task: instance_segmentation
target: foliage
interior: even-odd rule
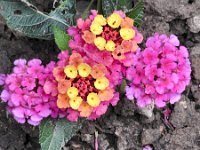
[[[57,27],[53,27],[54,37],[56,43],[60,50],[69,50],[68,41],[69,43],[70,37],[65,31],[64,31]]]
[[[90,10],[90,9],[92,5],[94,2],[94,0],[91,0],[89,4],[85,10],[84,11],[82,15],[83,20],[84,19],[87,18],[88,14],[89,16]]]
[[[12,29],[18,32],[23,35],[33,38],[45,39],[48,40],[53,38],[53,34],[52,25],[56,26],[64,30],[66,30],[66,28],[70,26],[74,23],[75,12],[75,7],[76,1],[74,0],[61,0],[58,7],[54,10],[52,11],[48,14],[46,14],[36,9],[36,8],[26,1],[12,0],[0,0],[0,14],[4,17],[6,21],[8,26]]]
[[[82,122],[84,121],[73,122],[75,123],[67,121],[64,117],[64,119],[55,120],[49,119],[44,120],[41,124],[39,130],[40,128],[40,136],[39,141],[41,145],[41,149],[44,150],[59,150],[64,146],[66,141],[70,140],[73,135],[82,127]]]
[[[135,6],[132,10],[129,11],[127,15],[131,18],[135,19],[134,20],[134,23],[137,27],[138,26],[141,24],[144,14],[144,1],[142,0],[140,0]]]
[[[128,12],[132,7],[132,1],[130,0],[102,0],[102,6],[103,14],[106,16],[110,15],[114,10],[121,10],[125,12]]]

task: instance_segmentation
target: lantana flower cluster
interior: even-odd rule
[[[68,113],[67,118],[72,121],[76,121],[80,117],[85,117],[89,119],[95,119],[99,117],[106,112],[107,108],[108,108],[109,104],[116,105],[119,99],[119,94],[115,90],[113,85],[110,81],[111,76],[110,76],[108,71],[106,67],[101,64],[97,64],[91,61],[86,62],[80,54],[75,52],[71,56],[67,56],[67,52],[63,52],[67,57],[64,57],[65,63],[61,58],[56,67],[54,68],[53,73],[55,79],[58,83],[57,90],[58,90],[57,103],[57,107],[62,110],[66,111]]]
[[[190,81],[191,68],[188,56],[189,56],[187,48],[183,46],[180,46],[180,43],[178,39],[174,34],[169,37],[165,35],[156,33],[153,37],[148,38],[146,44],[146,48],[140,53],[138,55],[133,66],[129,67],[126,72],[126,77],[131,83],[126,88],[126,94],[129,99],[136,99],[138,106],[143,107],[154,102],[157,107],[164,107],[169,101],[172,105],[179,100],[182,92],[183,92]]]
[[[101,63],[101,61],[104,57],[105,64],[109,67],[115,60],[121,63],[125,66],[130,66],[133,62],[131,59],[135,53],[139,48],[138,44],[142,42],[143,38],[142,34],[138,32],[137,28],[134,25],[134,20],[128,17],[121,11],[116,11],[107,18],[104,18],[103,15],[99,15],[96,11],[92,11],[92,13],[86,20],[80,19],[77,20],[77,27],[70,27],[67,32],[74,38],[70,41],[69,45],[71,48],[83,52],[93,60]],[[82,48],[84,47],[92,47],[92,51],[90,50],[91,48]]]
[[[52,87],[56,87],[56,83],[52,82],[53,76],[51,72],[54,67],[55,63],[53,62],[49,63],[46,67],[42,65],[41,60],[37,59],[33,59],[27,62],[25,59],[19,59],[14,62],[14,66],[12,74],[7,75],[1,75],[1,85],[4,85],[4,88],[1,94],[1,100],[7,103],[7,109],[13,116],[16,121],[20,123],[24,123],[27,122],[32,125],[38,125],[42,119],[47,117],[51,115],[52,111],[51,107],[55,106],[55,97],[57,94],[57,89]],[[51,92],[48,91],[48,88],[51,88]]]
[[[121,84],[123,80],[128,80],[125,90],[127,98],[131,100],[135,99],[139,107],[144,107],[153,103],[158,107],[163,107],[168,103],[173,104],[179,100],[183,92],[190,81],[191,68],[190,64],[188,51],[186,47],[180,45],[178,38],[174,35],[168,36],[163,34],[161,35],[157,33],[152,37],[148,38],[145,49],[141,50],[138,45],[144,38],[134,25],[134,20],[128,17],[121,11],[116,11],[106,18],[98,14],[94,9],[86,20],[80,19],[77,20],[77,27],[69,27],[67,32],[72,38],[69,42],[69,46],[73,52],[70,56],[67,50],[60,53],[57,62],[51,62],[44,67],[40,59],[33,59],[27,62],[25,59],[19,59],[14,62],[13,73],[6,75],[0,75],[0,84],[4,88],[1,94],[1,100],[7,103],[7,109],[19,123],[23,123],[27,122],[33,125],[38,125],[45,117],[60,118],[66,118],[71,121],[76,121],[80,118],[86,118],[92,120],[98,118],[105,113],[110,105],[115,106],[119,100],[120,94],[117,90],[117,86]]]

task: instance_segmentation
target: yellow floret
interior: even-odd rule
[[[104,15],[98,15],[94,18],[94,22],[95,22],[101,25],[102,26],[106,25],[107,24],[106,19],[102,16]]]
[[[98,78],[94,83],[95,88],[99,90],[105,90],[109,85],[109,80],[105,77],[100,77],[102,78]]]
[[[93,22],[90,27],[91,32],[95,34],[95,35],[99,35],[103,32],[103,28],[99,23]]]
[[[99,106],[100,102],[100,101],[99,97],[97,93],[91,92],[93,93],[89,93],[89,95],[87,97],[87,102],[90,106],[95,107]]]
[[[135,31],[131,28],[124,28],[120,29],[120,36],[125,40],[129,40],[133,38],[134,38],[135,34]]]
[[[73,108],[75,111],[76,109],[77,111],[80,106],[83,100],[81,97],[74,97],[76,98],[70,99],[69,103],[72,109]]]
[[[72,79],[77,77],[77,70],[75,66],[73,65],[69,65],[65,67],[64,70],[65,73],[67,77],[72,78]]]
[[[94,41],[94,43],[99,50],[104,50],[105,49],[106,41],[103,37],[97,37]]]
[[[113,28],[118,28],[120,25],[122,21],[122,19],[120,15],[116,13],[114,13],[108,17],[107,20],[109,26]]]
[[[114,51],[115,49],[115,43],[111,40],[109,40],[106,44],[105,49],[108,51]]]
[[[68,97],[72,99],[73,98],[77,97],[78,95],[78,89],[74,87],[71,87],[67,89],[67,93]]]
[[[91,68],[88,64],[84,63],[81,63],[78,67],[78,71],[80,76],[82,77],[86,77],[90,75],[89,74],[91,73]]]

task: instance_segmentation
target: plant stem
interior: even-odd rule
[[[99,14],[101,14],[102,10],[102,0],[97,0],[97,9]]]
[[[85,10],[84,11],[82,17],[84,19],[88,16],[89,12],[90,9],[94,1],[95,0],[91,0],[89,4]]]

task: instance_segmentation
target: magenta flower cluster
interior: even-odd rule
[[[143,38],[135,26],[132,30],[127,30],[126,24],[132,27],[133,21],[120,11],[115,11],[110,21],[117,19],[118,21],[121,15],[121,32],[118,33],[118,28],[112,30],[107,24],[104,28],[100,26],[105,32],[102,31],[102,37],[92,33],[92,29],[96,30],[96,26],[99,27],[98,22],[102,16],[97,14],[97,11],[92,11],[90,16],[85,20],[77,19],[77,27],[69,27],[67,32],[72,37],[69,42],[69,46],[72,50],[73,55],[69,56],[68,51],[61,52],[58,56],[58,62],[51,62],[44,67],[40,59],[33,59],[27,62],[25,59],[19,59],[14,62],[14,67],[12,73],[7,75],[0,74],[0,85],[4,86],[0,96],[3,102],[7,102],[7,109],[17,122],[22,123],[27,122],[32,125],[38,125],[45,117],[59,118],[65,118],[71,121],[77,121],[79,117],[84,117],[91,120],[98,118],[105,113],[110,105],[116,106],[120,98],[120,94],[116,87],[120,85],[123,80],[128,80],[125,90],[127,98],[131,100],[135,99],[138,106],[142,108],[150,104],[154,104],[160,108],[164,107],[168,103],[173,104],[179,100],[183,91],[190,82],[191,66],[188,51],[186,47],[180,45],[178,38],[174,35],[156,34],[148,39],[146,43],[146,47],[143,51],[138,45],[142,42]],[[121,38],[128,35],[132,31],[135,38],[125,40]],[[115,38],[115,44],[111,39],[102,44],[104,35],[108,36],[114,40]],[[78,87],[87,87],[85,97],[78,95],[84,90]],[[85,71],[90,74],[86,76],[79,73]],[[97,25],[92,24],[96,16]],[[103,44],[104,50],[99,49]],[[81,83],[77,82],[79,79]],[[87,89],[91,89],[92,86],[92,91]],[[106,98],[110,95],[109,99]],[[112,49],[113,45],[115,49]]]
[[[92,10],[91,13],[88,18],[84,20],[80,17],[77,21],[77,26],[75,27],[69,27],[67,31],[68,33],[72,38],[69,42],[69,47],[74,51],[86,56],[89,61],[93,60],[91,61],[105,65],[111,73],[112,79],[114,85],[120,85],[123,78],[124,73],[125,69],[133,64],[133,59],[135,55],[135,52],[129,52],[125,54],[126,58],[127,59],[120,60],[120,61],[113,58],[112,54],[110,52],[103,50],[105,51],[101,51],[93,44],[89,44],[84,41],[82,33],[89,29],[90,29],[91,24],[94,19],[98,14],[96,10]],[[135,34],[134,41],[138,44],[142,42],[143,40],[143,35],[138,31],[136,27],[134,27]],[[115,11],[115,13],[119,14],[122,18],[126,18],[126,14],[122,11]],[[141,49],[138,46],[137,50]]]
[[[139,107],[144,107],[149,104],[154,103],[158,107],[164,107],[169,101],[172,105],[179,100],[182,92],[183,92],[190,81],[190,77],[191,71],[190,62],[188,58],[189,54],[187,48],[183,46],[180,46],[180,43],[178,39],[174,34],[169,37],[163,34],[161,35],[157,33],[152,37],[148,38],[146,44],[146,48],[141,52],[137,54],[134,65],[128,68],[126,72],[126,77],[131,82],[126,88],[126,95],[131,101],[135,98]]]
[[[95,120],[101,116],[106,113],[107,110],[110,105],[115,106],[116,106],[119,100],[119,93],[115,91],[113,94],[114,94],[113,98],[109,100],[101,102],[101,104],[93,110],[91,114],[88,118],[90,120]],[[68,120],[72,122],[77,121],[80,116],[80,113],[77,111],[70,108],[59,110],[57,106],[56,108],[53,104],[52,107],[53,105],[52,109],[53,109],[51,117],[55,117],[59,116],[61,118],[66,117],[67,119]],[[110,87],[115,88],[116,85],[120,83],[121,77],[119,72],[121,72],[121,66],[116,63],[112,65],[113,71],[107,72],[107,74],[106,75],[110,82]],[[69,65],[70,56],[68,53],[68,51],[64,51],[58,54],[58,60],[55,66],[55,67],[60,68],[64,68],[65,66]],[[88,64],[96,64],[93,60],[89,59],[84,55],[83,60]],[[54,86],[50,85],[51,86],[45,86],[44,89],[45,91],[49,91],[50,92],[54,90],[55,87]],[[62,69],[60,72],[56,74],[58,76],[62,76],[63,74]],[[56,82],[56,80],[55,78],[51,81]],[[48,88],[50,87],[54,87],[54,88]],[[57,96],[56,94],[56,98],[57,100]],[[49,82],[50,84],[52,83],[50,82]],[[55,73],[53,74],[55,75]],[[59,91],[58,92],[59,94]]]
[[[4,85],[4,89],[1,94],[1,99],[5,102],[7,102],[7,109],[13,116],[16,121],[20,123],[24,123],[27,122],[32,125],[38,125],[42,119],[47,117],[51,115],[52,109],[55,105],[55,97],[57,94],[57,89],[52,87],[56,87],[53,82],[52,68],[53,70],[55,63],[53,62],[49,63],[45,68],[42,64],[41,60],[37,59],[33,59],[28,62],[23,59],[17,59],[14,63],[13,73],[6,76],[1,74],[1,85]],[[49,87],[45,91],[43,87]]]

